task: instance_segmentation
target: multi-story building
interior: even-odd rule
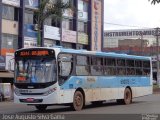
[[[129,54],[146,55],[152,55],[156,54],[157,44],[155,34],[155,29],[129,29],[125,30],[106,30],[104,33],[104,40],[103,49],[104,51],[121,52]],[[160,47],[160,42],[159,45]]]
[[[52,18],[47,18],[44,23],[43,35],[44,37],[41,44],[43,46],[50,46],[59,45],[67,48],[82,49],[92,50],[96,50],[100,51],[101,49],[103,37],[103,5],[104,0],[71,0],[75,11],[67,10],[64,12],[62,21],[53,21]],[[34,47],[37,46],[37,24],[35,20],[35,13],[38,9],[40,0],[0,0],[0,83],[5,82],[13,82],[13,74],[9,73],[8,69],[9,64],[12,64],[12,68],[14,71],[14,54],[15,50],[22,48]],[[64,0],[67,1],[69,0]]]
[[[106,30],[104,33],[104,38],[103,51],[108,52],[114,52],[123,53],[139,55],[150,56],[152,56],[153,62],[153,78],[156,79],[157,79],[157,55],[159,54],[158,52],[160,49],[160,42],[157,42],[155,35],[156,31],[156,29],[129,29],[125,30]],[[160,58],[159,56],[158,58]],[[160,59],[159,60],[160,62]]]
[[[125,39],[123,40],[119,40],[118,42],[118,46],[121,47],[147,47],[148,45],[148,40],[140,39]]]

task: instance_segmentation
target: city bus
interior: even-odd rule
[[[119,103],[127,105],[131,103],[133,98],[147,95],[152,94],[152,66],[150,57],[138,56],[123,54],[118,54],[110,52],[100,52],[94,51],[80,50],[68,49],[60,47],[39,47],[35,48],[29,48],[17,50],[15,53],[15,77],[14,88],[15,86],[14,95],[14,102],[20,104],[33,105],[38,110],[42,111],[46,110],[48,106],[55,105],[67,105],[71,106],[74,110],[79,111],[84,107],[86,103],[98,104],[102,104],[106,101],[111,100],[115,100]]]

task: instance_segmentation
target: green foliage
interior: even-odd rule
[[[39,47],[40,45],[41,39],[40,34],[43,34],[41,33],[42,27],[42,26],[44,22],[47,18],[52,18],[54,20],[61,20],[62,16],[66,9],[72,9],[71,2],[70,0],[69,1],[69,2],[64,3],[63,0],[40,0],[39,8],[35,13],[35,21],[37,22],[38,26],[38,40],[37,42]]]
[[[151,4],[155,4],[153,5],[158,4],[160,3],[160,0],[148,0],[151,1]]]

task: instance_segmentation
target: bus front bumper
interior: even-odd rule
[[[21,104],[28,104],[32,105],[33,103],[33,105],[38,104],[58,104],[58,95],[56,93],[52,93],[52,94],[45,96],[37,96],[33,95],[35,96],[32,95],[28,96],[30,95],[26,96],[19,96],[15,94],[14,95],[14,103]]]

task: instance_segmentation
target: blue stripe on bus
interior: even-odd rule
[[[140,87],[151,86],[150,83],[150,77],[115,77],[117,76],[113,77],[105,77],[107,76],[103,77],[101,76],[97,77],[93,77],[79,76],[73,76],[65,82],[61,87],[61,89],[75,89],[80,87],[84,89],[95,88],[119,88],[128,86],[135,87]]]
[[[145,60],[150,60],[150,57],[140,56],[130,55],[124,54],[120,54],[112,52],[101,52],[91,51],[93,52],[84,50],[79,50],[67,49],[61,48],[61,52],[64,52],[74,54],[80,54],[85,55],[85,54],[89,55],[93,55],[107,57],[112,57],[123,58],[130,59]]]

